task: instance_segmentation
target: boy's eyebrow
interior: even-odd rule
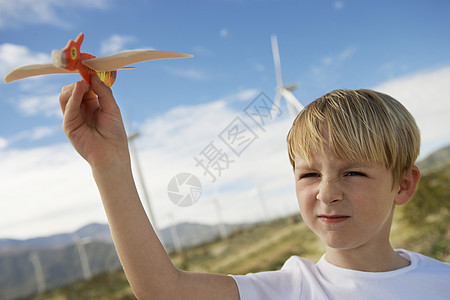
[[[372,163],[366,162],[350,162],[345,164],[340,168],[344,169],[359,168],[368,168],[373,166]],[[295,169],[293,170],[298,170],[302,168],[314,169],[314,167],[306,163],[304,164],[297,164],[296,162]]]
[[[311,165],[307,163],[295,163],[295,167],[294,170],[297,170],[301,168],[311,168]]]
[[[363,162],[359,163],[349,163],[344,166],[344,168],[363,168],[372,167],[372,164],[367,162]]]

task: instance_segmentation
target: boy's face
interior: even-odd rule
[[[399,189],[398,185],[392,188],[392,173],[381,164],[373,163],[356,164],[336,159],[328,149],[324,154],[319,153],[311,158],[309,166],[306,160],[296,156],[295,166],[296,192],[302,216],[305,222],[322,240],[329,247],[336,249],[355,249],[359,247],[385,245],[389,242],[389,235],[394,205]]]

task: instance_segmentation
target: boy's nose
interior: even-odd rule
[[[319,189],[316,196],[317,199],[328,205],[333,204],[340,202],[343,198],[343,195],[341,190],[339,189],[338,184],[335,180],[322,180],[322,181],[319,186]]]

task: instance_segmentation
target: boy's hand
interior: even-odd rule
[[[69,140],[80,155],[90,164],[93,169],[104,169],[113,166],[113,164],[122,163],[129,164],[129,157],[127,137],[123,124],[119,108],[116,103],[110,88],[103,84],[96,74],[91,80],[91,88],[84,80],[64,87],[59,97],[61,108],[64,116],[63,129]]]

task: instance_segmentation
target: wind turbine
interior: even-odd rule
[[[179,252],[182,248],[182,245],[177,231],[175,222],[173,222],[173,225],[169,227],[171,236],[172,237],[173,245],[175,252]],[[174,217],[172,213],[169,213],[168,215],[171,220],[174,221]]]
[[[270,216],[269,211],[265,197],[261,186],[257,186],[256,193],[257,191],[257,196],[260,202],[261,206],[263,212],[264,222],[267,223],[271,221],[271,217]]]
[[[214,197],[212,200],[215,207],[216,213],[218,218],[219,232],[222,239],[225,239],[228,235],[228,234],[223,218],[222,208],[219,202],[218,198]]]
[[[36,251],[34,251],[30,254],[29,259],[30,259],[34,269],[36,282],[37,288],[38,293],[43,293],[46,289],[46,285],[45,278],[41,262],[39,257]]]
[[[283,97],[286,101],[287,107],[292,118],[295,118],[297,115],[304,107],[294,95],[291,91],[297,88],[297,84],[292,84],[287,86],[283,83],[278,45],[277,39],[276,35],[272,35],[271,40],[272,50],[274,63],[277,83],[276,92],[274,103],[272,110],[276,112],[279,108]]]
[[[86,251],[85,245],[91,242],[93,240],[92,239],[88,237],[82,238],[79,237],[77,233],[73,233],[72,235],[72,239],[74,240],[77,251],[79,255],[81,267],[84,280],[88,280],[92,278],[92,275],[88,257]]]

